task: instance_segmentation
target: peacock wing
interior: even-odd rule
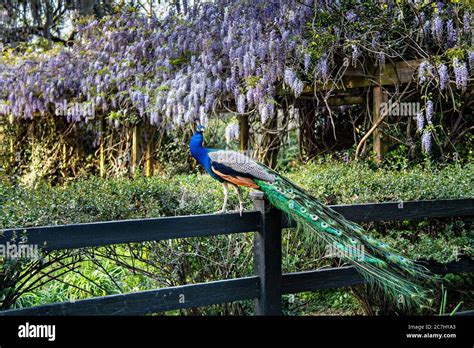
[[[275,178],[273,174],[269,172],[267,168],[249,157],[235,151],[221,150],[214,151],[210,151],[208,154],[211,161],[211,165],[214,172],[218,172],[227,175],[235,176],[252,179],[256,179],[269,182],[274,182]]]

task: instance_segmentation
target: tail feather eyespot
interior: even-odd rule
[[[354,238],[350,238],[349,241],[353,244],[358,244],[358,240],[357,240]]]
[[[319,218],[317,215],[313,214],[310,215],[310,216],[313,221],[317,221]]]

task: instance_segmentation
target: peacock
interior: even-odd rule
[[[210,176],[223,184],[224,192],[224,199],[222,208],[218,213],[226,212],[230,184],[236,188],[239,201],[239,212],[242,217],[243,205],[241,187],[247,187],[263,191],[269,202],[282,211],[301,228],[315,233],[334,250],[339,251],[336,255],[355,266],[359,273],[367,280],[368,284],[380,289],[400,305],[404,306],[413,304],[425,307],[432,302],[433,291],[426,285],[436,281],[436,277],[429,272],[424,266],[401,255],[389,245],[372,237],[359,225],[346,219],[340,214],[320,202],[310,194],[270,168],[236,151],[207,148],[203,145],[205,127],[196,119],[197,126],[189,144],[191,154]]]

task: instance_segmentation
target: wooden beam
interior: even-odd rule
[[[350,286],[357,286],[365,283],[365,280],[353,266],[346,266],[342,267],[283,274],[282,281],[282,294],[288,294],[297,293],[327,289],[332,289]],[[441,264],[431,261],[423,262],[429,270],[436,274],[474,272],[474,262],[470,257],[464,256],[460,260],[445,264]]]
[[[341,214],[347,219],[352,221],[359,222],[386,221],[411,220],[429,218],[436,218],[470,216],[474,216],[474,199],[470,198],[464,199],[431,200],[417,201],[384,202],[380,203],[353,204],[349,205],[330,205],[329,207]],[[284,228],[289,228],[297,226],[294,222],[289,222],[284,216],[283,221]]]
[[[145,241],[204,236],[256,231],[260,228],[260,212],[244,212],[241,218],[238,213],[219,215],[200,215],[100,222],[54,226],[4,229],[0,234],[0,245],[11,241],[14,236],[26,236],[29,244],[35,244],[48,250],[53,250]],[[436,218],[474,215],[474,198],[464,199],[413,201],[375,203],[328,206],[350,220],[360,222],[410,220],[428,218]],[[294,223],[282,217],[282,228],[296,227]]]
[[[359,96],[346,95],[348,94],[344,95],[337,95],[327,98],[327,102],[329,106],[334,106],[353,105],[364,104],[366,101],[365,97]],[[314,98],[314,94],[310,95],[303,95],[299,98],[301,99],[308,100],[313,100]]]
[[[254,274],[258,276],[260,280],[260,296],[254,300],[254,315],[281,315],[281,259],[282,255],[281,250],[281,229],[282,213],[276,207],[272,206],[265,200],[262,192],[252,192],[252,196],[254,204],[254,209],[261,212],[261,226],[257,233],[254,234]]]
[[[140,315],[180,309],[212,305],[256,298],[259,294],[259,286],[258,277],[250,277],[217,281],[144,291],[98,297],[71,302],[65,302],[38,306],[27,308],[0,311],[0,316],[17,316],[30,315],[53,316],[76,315]]]
[[[105,296],[71,302],[65,302],[20,309],[15,309],[0,311],[0,316],[8,316],[39,315],[43,316],[60,315],[140,315],[187,308],[259,298],[262,294],[261,279],[256,276],[216,281],[212,282],[186,285],[131,293]],[[290,294],[361,285],[366,282],[353,266],[341,267],[283,274],[281,280],[281,294]],[[445,264],[441,264],[431,261],[426,262],[426,267],[436,274],[474,272],[474,262],[470,257],[462,256],[460,260]]]
[[[328,105],[331,106],[337,106],[350,105],[363,104],[367,101],[364,97],[358,96],[337,96],[329,98],[328,99]]]
[[[378,78],[377,73],[378,67],[374,66],[368,67],[366,71],[360,68],[348,68],[342,78],[341,83],[335,84],[332,81],[325,84],[317,84],[315,89],[322,91],[331,89],[340,90],[345,90],[349,89],[374,86],[380,84],[381,86],[388,85],[404,84],[413,81],[416,72],[423,59],[418,59],[416,60],[405,61],[393,63],[388,63],[379,68],[384,72]],[[303,95],[314,94],[314,86],[305,85],[303,92]]]
[[[351,266],[346,267],[343,267],[294,273],[284,274],[282,280],[282,294],[289,294],[309,291],[313,291],[325,289],[333,289],[343,287],[360,285],[366,283],[355,268]]]
[[[28,244],[37,245],[45,250],[53,250],[99,246],[114,244],[193,237],[199,237],[257,231],[260,225],[260,212],[244,212],[242,218],[238,213],[213,215],[215,214],[141,219],[88,223],[41,227],[6,229],[0,236],[0,244],[13,243],[19,244],[19,236],[26,236]],[[16,235],[16,240],[12,240]]]
[[[447,263],[441,263],[431,260],[425,261],[424,259],[423,261],[430,270],[434,273],[438,274],[457,273],[465,273],[474,272],[474,260],[470,257],[466,255],[463,255],[459,257],[458,261],[455,261]]]

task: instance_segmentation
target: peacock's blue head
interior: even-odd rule
[[[194,132],[201,134],[204,132],[205,128],[205,127],[200,124],[198,126],[197,124],[196,131]]]
[[[196,125],[195,134],[200,134],[202,135],[205,129],[205,128],[201,123],[200,119],[199,118],[195,118],[194,121]]]
[[[205,156],[205,150],[203,146],[204,135],[203,134],[205,127],[201,125],[202,124],[196,122],[197,124],[193,135],[190,140],[189,144],[192,156],[198,160],[198,162],[202,164],[203,159]]]

